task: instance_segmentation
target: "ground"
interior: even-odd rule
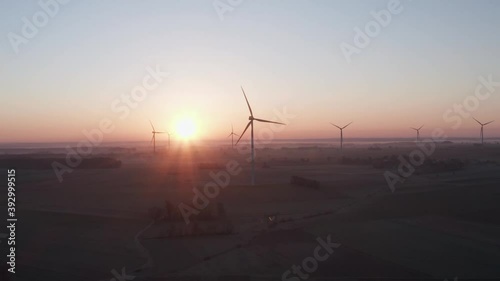
[[[301,265],[306,258],[312,257],[320,239],[328,238],[341,245],[308,276],[308,280],[332,280],[338,278],[376,278],[402,280],[411,278],[461,280],[483,278],[500,278],[500,165],[500,145],[492,144],[482,147],[465,144],[440,144],[432,156],[436,159],[458,158],[469,163],[463,170],[452,172],[413,174],[392,193],[384,177],[385,170],[366,165],[339,165],[340,157],[375,157],[406,154],[417,148],[414,143],[384,144],[379,151],[363,146],[347,146],[342,153],[335,147],[306,147],[261,149],[257,151],[256,186],[250,186],[250,167],[246,156],[227,148],[193,148],[168,152],[162,151],[154,156],[147,152],[123,152],[112,155],[123,161],[120,168],[99,170],[87,169],[65,174],[63,182],[59,183],[52,170],[17,170],[18,229],[17,268],[16,280],[110,280],[123,270],[135,280],[282,280],[282,275],[294,265]],[[229,184],[209,204],[223,203],[235,230],[234,234],[169,238],[154,236],[147,212],[151,207],[163,207],[166,199],[176,206],[181,202],[191,202],[194,195],[192,189],[213,181],[208,173],[224,171],[228,161],[235,161],[243,168],[239,174],[231,176]],[[289,185],[292,174],[317,180],[322,184],[319,189]],[[215,169],[199,169],[199,163],[216,163],[222,166]],[[268,218],[275,214],[280,223],[269,228]]]

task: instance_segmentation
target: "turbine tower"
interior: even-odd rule
[[[329,123],[332,125],[336,127],[340,130],[340,148],[342,151],[343,147],[343,129],[344,129],[349,126],[349,125],[353,123],[354,122],[350,122],[350,123],[344,126],[345,127],[340,127],[332,123]]]
[[[422,127],[417,128],[409,127],[412,129],[416,131],[417,135],[417,142],[419,142],[420,141],[419,134],[420,129],[425,125],[420,126]]]
[[[250,113],[249,120],[249,121],[243,132],[236,143],[237,145],[249,127],[251,126],[251,152],[252,176],[251,181],[252,185],[255,185],[255,171],[254,140],[254,121],[284,125],[286,125],[283,123],[272,121],[256,118],[253,115],[252,109],[249,103],[245,93],[242,87],[241,88],[243,93]]]
[[[493,122],[495,120],[482,124],[484,123],[482,123],[473,117],[474,120],[481,125],[480,133],[481,143],[482,144],[484,144],[484,133],[483,135],[484,130],[484,126],[485,126]]]
[[[170,142],[171,136],[172,135],[168,132],[166,132],[168,136],[168,150],[170,150],[171,140]]]
[[[240,135],[235,134],[233,129],[233,125],[231,125],[231,132],[228,137],[231,137],[232,145],[233,150],[234,148],[234,136],[238,136],[237,137]]]
[[[152,137],[151,141],[153,144],[153,152],[156,153],[156,134],[160,134],[165,132],[160,132],[156,131],[151,121],[150,120],[150,124],[152,128]]]

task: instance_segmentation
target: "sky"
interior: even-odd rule
[[[113,130],[104,134],[104,141],[148,141],[151,136],[150,119],[158,130],[179,133],[178,127],[191,119],[197,130],[192,137],[201,140],[225,139],[234,125],[235,133],[240,134],[248,121],[248,111],[240,87],[244,88],[256,117],[287,122],[286,127],[278,129],[262,123],[255,125],[256,134],[266,135],[271,129],[273,138],[337,138],[339,132],[329,122],[341,125],[354,122],[344,133],[344,137],[413,137],[415,133],[408,128],[425,124],[420,137],[430,136],[434,128],[442,128],[449,137],[479,137],[479,126],[471,117],[484,122],[496,120],[485,129],[485,137],[500,137],[500,15],[500,1],[462,1],[458,0],[422,1],[401,0],[395,14],[388,7],[396,0],[346,1],[321,0],[315,1],[223,0],[175,1],[68,1],[43,0],[39,1],[1,1],[0,6],[0,143],[80,141],[84,136],[83,131],[99,129],[104,119],[112,123]],[[161,74],[140,101],[126,104],[122,98],[141,88],[155,70]],[[379,26],[378,32],[372,32],[367,46],[355,43],[356,28],[366,31],[366,26]],[[494,81],[491,93],[484,85],[481,100],[474,96],[480,77]],[[389,12],[391,20],[373,25],[374,13]],[[471,102],[462,116],[455,112],[454,105]],[[348,59],[340,46],[348,45],[358,49]],[[29,34],[26,21],[38,30]],[[52,15],[43,18],[47,4]],[[283,111],[289,116],[283,119]]]

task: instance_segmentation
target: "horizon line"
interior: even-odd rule
[[[32,142],[25,141],[21,142],[0,142],[0,145],[14,144],[18,145],[27,144],[60,144],[77,143],[82,140],[76,141],[54,141]],[[416,137],[351,137],[347,140],[407,140],[414,141]],[[339,136],[335,138],[278,138],[271,140],[269,144],[275,141],[319,141],[336,140],[340,140]],[[120,140],[116,141],[104,141],[99,144],[108,143],[134,143],[150,142],[145,140]],[[453,140],[470,140],[479,139],[476,137],[463,137],[449,137],[440,141]],[[201,141],[212,141],[229,142],[223,138],[219,138],[215,139],[208,138],[204,139],[195,140],[194,142]],[[500,139],[500,136],[486,137],[485,139]],[[168,142],[167,140],[164,141]]]

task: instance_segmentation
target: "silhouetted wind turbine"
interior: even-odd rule
[[[234,148],[234,136],[238,136],[237,137],[240,135],[235,134],[233,129],[233,125],[231,125],[231,132],[228,137],[231,137],[232,141],[232,148]]]
[[[168,136],[168,148],[170,151],[171,139],[171,134],[168,132],[166,132]]]
[[[255,185],[255,169],[254,148],[254,121],[256,121],[268,123],[272,123],[276,124],[285,125],[284,123],[276,122],[262,119],[254,118],[252,110],[245,93],[242,87],[241,88],[243,93],[250,113],[249,120],[249,121],[243,132],[236,143],[237,145],[249,127],[251,126],[251,150],[252,172],[252,185]]]
[[[350,122],[350,123],[344,126],[345,127],[340,127],[332,123],[329,123],[332,125],[336,127],[340,130],[340,148],[342,151],[343,147],[343,129],[344,129],[349,126],[349,125],[353,123],[354,122]]]
[[[474,120],[481,125],[480,134],[481,140],[481,144],[484,144],[484,135],[483,131],[484,133],[483,127],[493,122],[494,120],[483,124],[473,117]]]
[[[155,145],[156,139],[156,134],[160,134],[165,132],[160,132],[156,131],[151,121],[150,122],[152,129],[152,137],[151,142],[153,143],[154,151],[155,154],[156,150],[156,143]]]
[[[417,141],[418,143],[420,139],[419,138],[419,133],[420,129],[425,125],[422,125],[422,126],[417,129],[418,128],[409,127],[412,129],[416,131],[417,133]]]

